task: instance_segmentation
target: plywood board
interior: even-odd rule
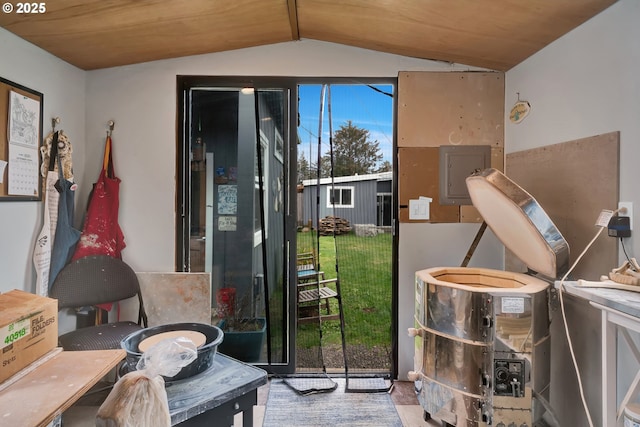
[[[459,206],[443,206],[439,204],[439,186],[438,182],[439,172],[439,147],[411,147],[409,148],[398,148],[399,166],[399,222],[459,222]],[[409,199],[417,199],[421,196],[432,198],[430,206],[430,220],[409,220]]]
[[[492,147],[504,147],[504,73],[464,72],[400,72],[398,78],[398,147],[437,147],[443,145],[488,145]]]
[[[211,324],[211,273],[161,272],[136,272],[140,284],[141,292],[148,318],[149,327],[167,324],[190,322]]]
[[[482,222],[476,209],[471,206],[438,206],[438,147],[450,145],[490,145],[492,155],[491,166],[504,171],[504,73],[484,72],[400,72],[398,78],[398,126],[400,211],[398,217],[401,222],[408,222],[408,200],[420,195],[433,198],[431,222]]]
[[[571,264],[583,250],[598,230],[595,223],[602,209],[616,210],[619,196],[619,131],[605,134],[513,153],[506,155],[506,175],[519,184],[534,197],[551,218],[570,245]],[[606,229],[579,263],[573,273],[573,277],[596,281],[602,274],[607,274],[618,262],[618,240],[607,236]],[[522,271],[522,264],[511,254],[507,252],[506,265],[508,270]]]
[[[86,351],[75,351],[61,352],[0,392],[0,418],[6,425],[25,426],[46,426],[58,415],[68,408],[124,358],[126,353],[123,349],[114,350]]]

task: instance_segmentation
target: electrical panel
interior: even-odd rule
[[[439,146],[439,201],[440,205],[471,205],[472,203],[466,184],[466,178],[477,171],[483,170],[491,166],[491,146],[487,145],[463,145],[458,146]]]

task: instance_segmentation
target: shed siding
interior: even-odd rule
[[[313,224],[317,224],[317,211],[319,210],[320,219],[329,216],[334,216],[348,220],[351,225],[358,224],[376,224],[377,218],[377,200],[378,180],[369,180],[367,181],[341,182],[335,184],[335,188],[344,187],[353,187],[353,208],[333,208],[327,206],[327,198],[332,184],[321,184],[320,199],[319,206],[316,206],[316,189],[317,185],[311,185],[304,188],[302,200],[303,222],[306,223],[311,220]]]

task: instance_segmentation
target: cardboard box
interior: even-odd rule
[[[0,383],[4,381],[44,355],[57,346],[58,336],[58,301],[53,299],[18,290],[13,290],[0,295]]]

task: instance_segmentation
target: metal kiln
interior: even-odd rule
[[[486,169],[466,179],[473,204],[494,233],[529,269],[528,274],[477,268],[455,267],[432,268],[415,272],[415,329],[409,330],[416,338],[414,369],[409,375],[415,382],[419,400],[425,412],[425,418],[438,417],[444,425],[465,426],[529,427],[545,425],[542,416],[548,407],[550,376],[550,284],[567,270],[569,247],[561,234],[533,197],[496,169]]]

